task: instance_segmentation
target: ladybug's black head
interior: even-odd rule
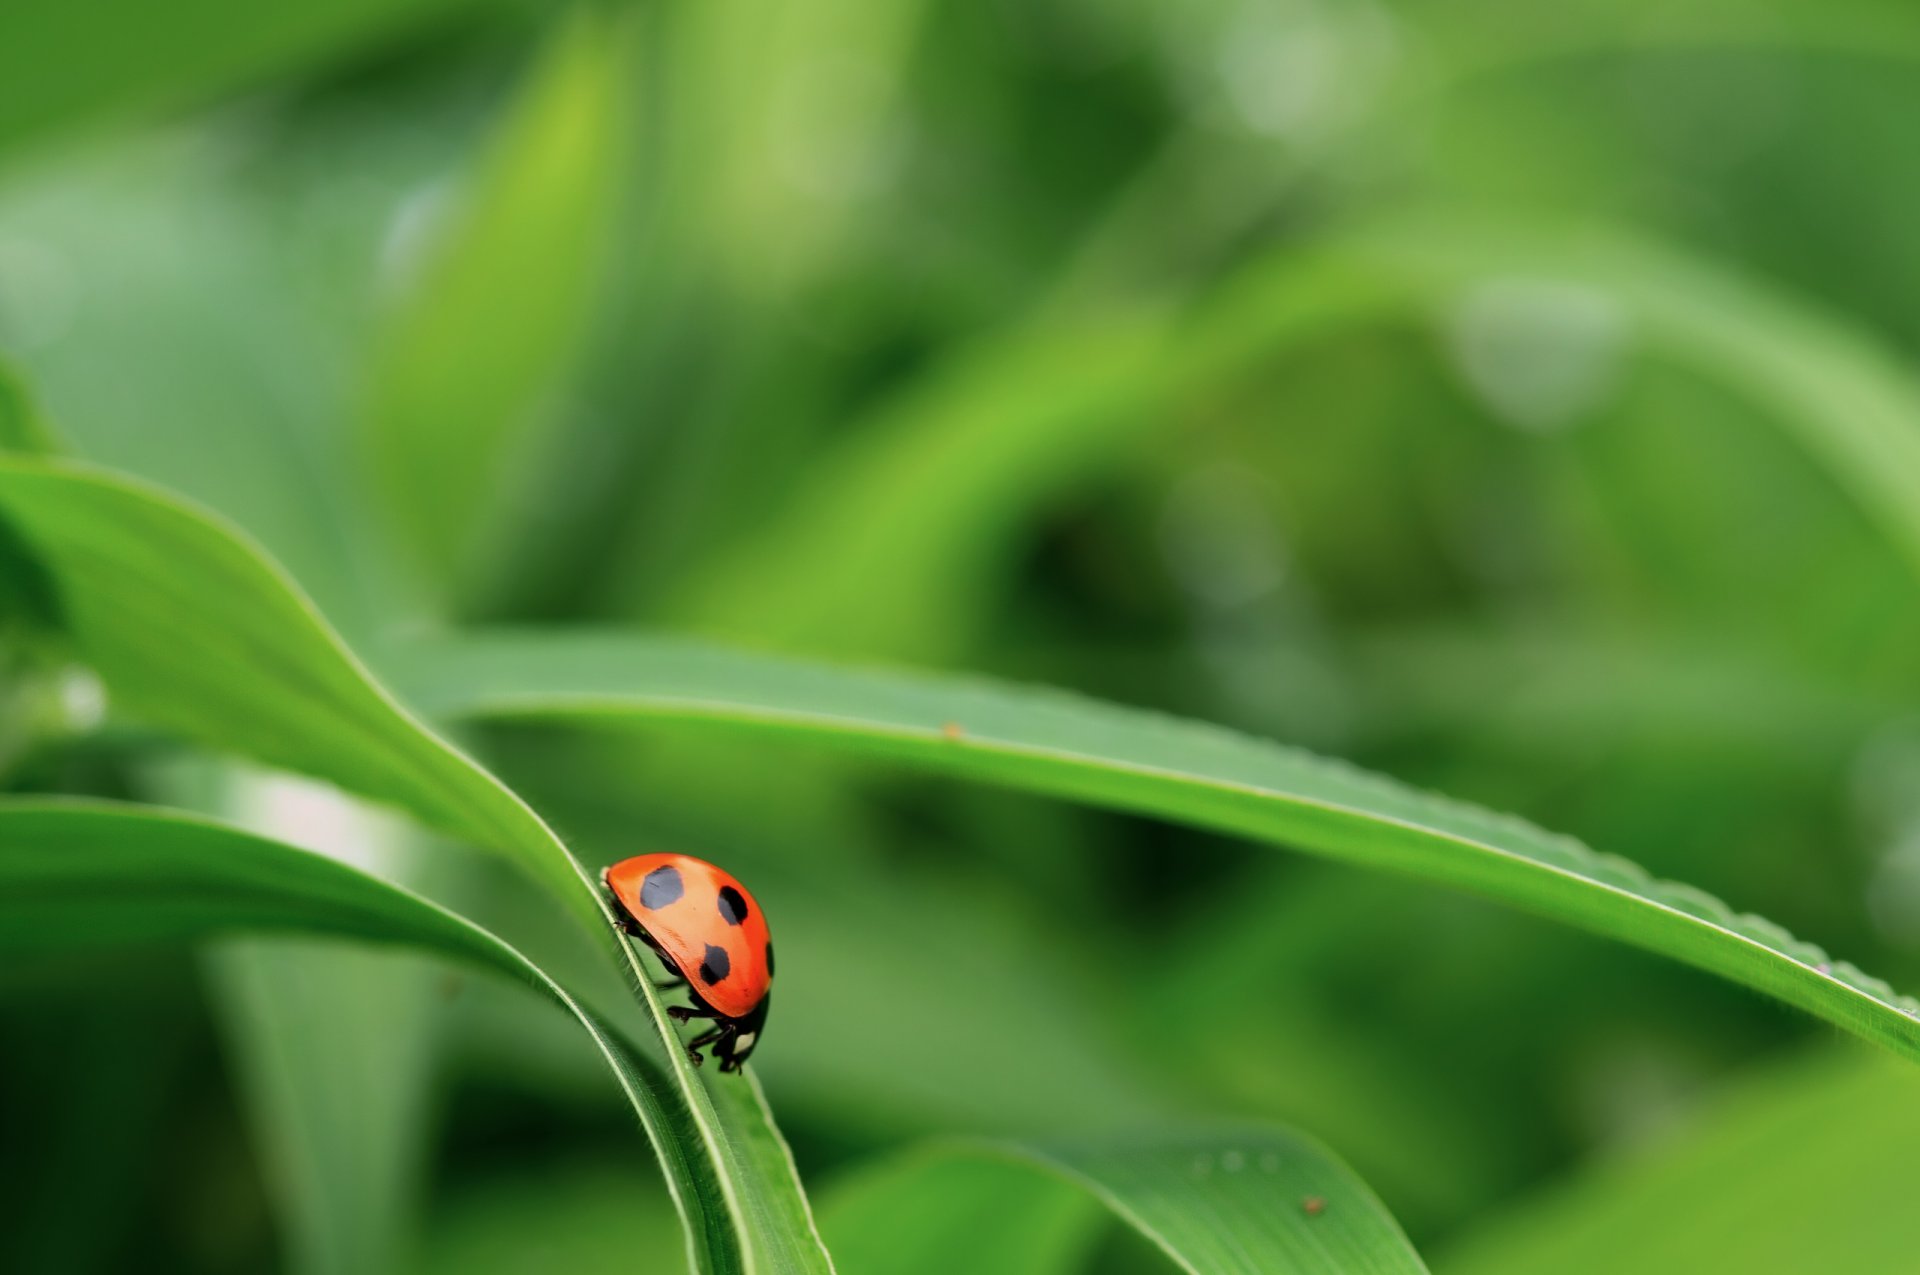
[[[737,1071],[758,1045],[769,1011],[771,996],[769,992],[746,1016],[727,1020],[728,1029],[714,1045],[714,1055],[720,1059],[722,1072]]]

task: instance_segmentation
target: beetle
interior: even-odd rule
[[[737,1072],[757,1045],[767,1019],[774,968],[773,950],[764,913],[744,886],[727,871],[690,855],[656,852],[629,858],[605,868],[601,881],[613,898],[615,919],[623,930],[643,940],[673,972],[662,988],[687,987],[693,1006],[669,1006],[667,1013],[678,1022],[711,1019],[715,1025],[686,1044],[690,1059],[696,1067],[704,1062],[701,1049],[708,1046],[724,1072]]]

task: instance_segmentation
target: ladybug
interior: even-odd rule
[[[668,1007],[669,1016],[682,1023],[698,1018],[714,1020],[715,1026],[686,1044],[693,1064],[702,1065],[701,1047],[709,1045],[723,1072],[737,1072],[757,1044],[767,1018],[774,967],[768,925],[756,902],[736,878],[719,867],[688,855],[659,853],[628,858],[605,869],[601,880],[613,897],[616,920],[624,931],[641,938],[675,975],[662,988],[687,987],[694,1005]]]

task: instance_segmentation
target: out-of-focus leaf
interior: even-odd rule
[[[0,11],[0,148],[54,128],[188,104],[280,74],[295,72],[380,44],[481,5],[474,0],[353,0],[314,6],[255,6],[228,0],[194,0],[160,9],[125,0],[83,5],[13,4]]]
[[[77,161],[39,166],[0,187],[0,243],[5,243],[5,328],[21,331],[19,360],[72,454],[169,487],[236,520],[322,598],[334,623],[357,633],[417,610],[393,585],[351,476],[339,422],[348,414],[345,382],[365,340],[365,258],[374,251],[378,198],[390,184],[371,174],[343,184],[339,172],[379,168],[379,144],[360,135],[328,156],[328,184],[301,169],[292,137],[231,128],[171,131],[86,150]]]
[[[767,533],[693,580],[689,594],[669,607],[669,614],[707,632],[845,654],[923,654],[949,651],[966,633],[970,604],[1013,543],[1013,535],[1041,500],[1093,464],[1113,461],[1116,438],[1151,421],[1151,375],[1162,359],[1168,330],[1162,315],[1112,319],[1094,329],[1011,340],[923,383],[844,451],[818,461],[790,508],[775,518]],[[876,587],[886,590],[887,606],[872,605]]]
[[[690,6],[667,14],[664,70],[671,92],[665,197],[675,202],[677,225],[671,251],[698,250],[730,288],[762,302],[789,294],[830,263],[841,240],[876,203],[903,139],[897,96],[912,67],[915,35],[928,5],[922,0],[801,0],[774,8],[718,4]]]
[[[992,564],[1046,500],[1114,462],[1141,432],[1176,424],[1185,397],[1243,376],[1309,344],[1391,321],[1427,323],[1481,286],[1520,283],[1616,316],[1632,348],[1689,366],[1758,403],[1851,493],[1920,568],[1920,380],[1876,338],[1805,303],[1674,248],[1619,231],[1534,225],[1502,226],[1418,213],[1286,248],[1251,262],[1174,328],[1161,323],[1128,333],[1057,322],[1015,333],[993,354],[913,392],[820,462],[787,506],[701,578],[668,614],[679,622],[723,635],[836,654],[938,660],[960,649]]]
[[[556,893],[626,964],[673,1083],[640,1090],[657,1150],[673,1179],[701,1270],[826,1267],[793,1165],[753,1077],[706,1084],[687,1059],[637,944],[616,936],[604,892],[530,808],[481,768],[410,718],[350,654],[283,573],[229,527],[151,488],[80,467],[0,459],[0,509],[51,576],[68,629],[120,705],[221,748],[329,780],[358,793],[394,803],[456,835],[503,851]]]
[[[1195,1275],[1386,1275],[1427,1270],[1393,1218],[1362,1181],[1325,1148],[1296,1132],[1262,1129],[1227,1133],[1089,1140],[1021,1146],[963,1146],[913,1155],[853,1180],[823,1206],[823,1222],[847,1275],[883,1275],[984,1270],[1065,1271],[1086,1237],[1084,1212],[1074,1208],[1073,1195],[1084,1192],[1164,1251],[1179,1268]],[[1008,1216],[1020,1247],[979,1220]]]
[[[820,1225],[833,1250],[839,1275],[885,1275],[892,1272],[992,1271],[1012,1275],[1057,1275],[1082,1268],[1100,1220],[1097,1206],[1071,1184],[1051,1177],[1014,1170],[998,1157],[962,1155],[943,1150],[910,1154],[859,1169],[834,1184],[820,1199]]]
[[[798,740],[1254,838],[1471,891],[1690,964],[1759,990],[1908,1057],[1920,1058],[1920,1003],[1752,914],[1740,914],[1693,886],[1653,879],[1636,865],[1511,817],[1413,789],[1354,767],[1209,725],[1134,711],[1051,691],[959,679],[857,671],[629,635],[575,632],[444,639],[421,644],[403,682],[436,714],[573,720],[617,727],[671,721]]]
[[[14,368],[4,360],[0,360],[0,451],[10,451],[28,454],[52,454],[59,450],[53,431],[30,396],[22,379]]]
[[[523,1165],[506,1174],[454,1187],[429,1223],[418,1270],[425,1275],[627,1275],[641,1269],[652,1275],[681,1275],[686,1269],[675,1243],[675,1219],[664,1193],[645,1194],[654,1185],[632,1167],[614,1163],[554,1164],[545,1156],[542,1163]]]
[[[208,955],[212,984],[224,1011],[227,1040],[250,1110],[250,1121],[285,1226],[290,1268],[311,1275],[370,1275],[407,1269],[419,1202],[436,1003],[435,990],[444,975],[395,954],[284,940],[233,942]]]
[[[1833,1048],[1750,1077],[1700,1115],[1648,1144],[1600,1160],[1483,1225],[1436,1263],[1447,1275],[1583,1275],[1622,1271],[1666,1275],[1726,1270],[1755,1275],[1791,1275],[1814,1270],[1845,1270],[1851,1275],[1897,1275],[1911,1270],[1920,1238],[1920,1218],[1910,1206],[1913,1147],[1920,1138],[1920,1077],[1904,1064]]]
[[[435,1054],[442,1024],[444,971],[407,953],[353,950],[301,939],[228,940],[205,953],[210,990],[281,1225],[289,1268],[314,1275],[370,1275],[408,1269],[417,1225],[431,1121]],[[407,826],[378,816],[335,789],[285,775],[261,775],[243,767],[182,759],[153,769],[152,781],[167,801],[237,823],[247,831],[376,872],[397,885],[426,884]]]
[[[1472,286],[1520,283],[1564,290],[1619,309],[1636,343],[1654,355],[1689,365],[1763,408],[1853,495],[1920,571],[1920,381],[1904,358],[1876,337],[1803,301],[1683,251],[1617,230],[1524,225],[1512,227],[1444,217],[1420,217],[1361,234],[1347,246],[1333,246],[1403,285],[1407,303],[1416,308],[1457,301]],[[1260,303],[1254,291],[1246,296],[1257,328]]]
[[[466,568],[515,464],[529,452],[537,425],[556,416],[551,400],[579,354],[609,265],[609,249],[632,146],[628,127],[636,43],[631,18],[589,7],[564,23],[501,124],[477,175],[453,212],[449,237],[434,246],[379,349],[362,436],[394,522],[405,529],[438,582]]]

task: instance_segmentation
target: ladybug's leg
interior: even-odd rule
[[[716,1015],[711,1010],[703,1007],[695,1006],[669,1006],[666,1011],[668,1015],[676,1021],[684,1023],[695,1019],[712,1018]]]
[[[726,1025],[722,1024],[711,1029],[687,1043],[687,1048],[690,1059],[696,1067],[701,1066],[704,1060],[700,1052],[702,1047],[714,1043],[726,1029]],[[725,1066],[723,1061],[723,1071]]]

